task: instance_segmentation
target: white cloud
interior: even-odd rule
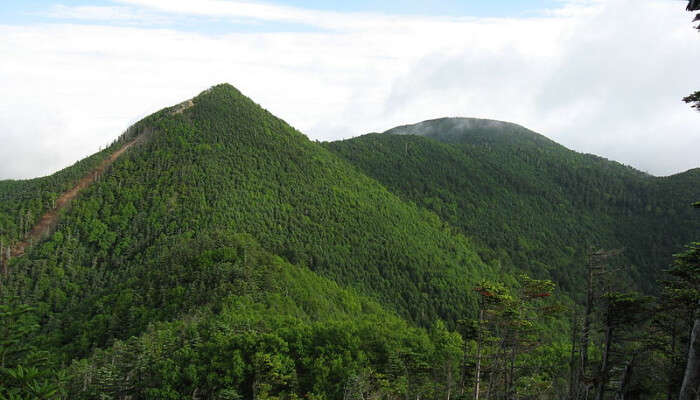
[[[301,24],[338,31],[380,31],[385,32],[405,28],[409,28],[414,24],[418,23],[424,26],[429,22],[434,26],[443,22],[461,22],[475,20],[471,18],[433,17],[429,19],[413,16],[355,12],[338,12],[315,10],[279,5],[263,2],[223,0],[199,0],[195,2],[188,0],[114,0],[120,3],[159,11],[163,13],[217,18],[248,19]]]
[[[69,19],[94,21],[115,22],[133,24],[158,24],[173,23],[172,19],[165,16],[144,10],[138,10],[131,7],[117,6],[76,6],[54,5],[46,12],[42,14],[50,18],[59,19]]]
[[[116,0],[122,3],[153,9],[163,12],[180,14],[218,17],[249,18],[271,21],[281,21],[301,23],[321,23],[324,18],[330,15],[335,18],[342,17],[342,14],[315,11],[283,6],[261,3],[237,1],[209,0],[200,0],[196,2],[184,0],[171,0],[167,1],[157,0]]]
[[[607,0],[569,0],[561,2],[564,3],[558,8],[544,10],[545,15],[560,17],[571,17],[580,18],[584,16],[590,16],[598,13],[604,9]]]
[[[324,28],[321,32],[203,34],[166,29],[68,24],[0,26],[0,88],[5,95],[0,100],[0,179],[42,175],[67,165],[107,144],[131,123],[150,112],[179,102],[218,82],[230,82],[260,104],[315,139],[338,139],[440,116],[473,116],[507,120],[525,125],[575,149],[600,154],[657,174],[667,174],[699,166],[700,115],[681,103],[679,98],[700,86],[696,72],[700,62],[700,39],[690,27],[691,16],[676,2],[649,0],[635,2],[634,9],[622,0],[564,3],[564,8],[541,17],[525,19],[428,18],[365,14],[344,14],[258,4],[212,0],[194,3],[187,1],[121,0],[121,5],[103,11],[90,8],[61,8],[72,19],[100,20],[116,13],[128,20],[134,16],[146,23],[179,15],[212,18],[246,18],[301,23]]]

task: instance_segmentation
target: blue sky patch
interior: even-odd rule
[[[23,25],[52,23],[95,24],[110,26],[136,26],[144,28],[164,28],[208,34],[217,34],[235,32],[293,32],[318,31],[319,28],[298,23],[279,21],[264,21],[247,18],[240,18],[182,15],[109,0],[72,0],[66,1],[44,0],[30,0],[19,2],[0,2],[0,23],[10,25]],[[542,10],[562,5],[560,0],[509,0],[487,1],[441,0],[426,1],[422,0],[397,0],[377,2],[373,0],[337,1],[313,0],[279,0],[281,1],[251,2],[273,5],[293,7],[302,9],[341,12],[363,12],[402,15],[467,17],[532,17],[541,15]],[[56,11],[85,6],[92,7],[117,7],[136,15],[136,18],[78,18],[56,12]]]

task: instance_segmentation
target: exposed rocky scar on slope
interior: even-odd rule
[[[23,255],[27,247],[38,241],[44,236],[49,233],[52,228],[55,227],[58,221],[60,212],[67,207],[74,198],[84,189],[89,186],[118,158],[127,150],[142,139],[143,134],[124,145],[100,163],[97,167],[81,178],[75,186],[58,197],[53,208],[42,215],[40,219],[32,228],[23,241],[17,243],[11,247],[10,253],[10,257],[17,257]],[[7,264],[9,260],[0,260]]]
[[[55,202],[55,206],[50,210],[43,214],[38,222],[32,228],[22,241],[10,247],[9,253],[4,254],[0,254],[0,265],[4,274],[8,274],[7,265],[11,258],[24,255],[26,249],[50,233],[51,229],[55,227],[58,222],[60,212],[67,207],[74,198],[84,189],[89,186],[118,158],[127,150],[131,147],[144,139],[146,135],[142,134],[124,145],[104,160],[94,169],[87,174],[71,189],[61,194]],[[169,111],[169,115],[177,115],[194,106],[193,100],[189,99],[173,107]]]

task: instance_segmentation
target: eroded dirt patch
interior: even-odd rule
[[[127,143],[104,160],[98,166],[85,176],[72,188],[64,193],[56,200],[54,208],[43,214],[38,222],[32,228],[23,241],[19,242],[13,246],[10,252],[12,258],[23,255],[27,247],[34,243],[38,242],[41,238],[50,233],[51,229],[58,223],[59,214],[78,194],[81,191],[92,184],[113,162],[127,150],[139,141],[140,137]]]

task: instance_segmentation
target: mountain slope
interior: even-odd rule
[[[594,156],[573,152],[538,134],[516,125],[498,121],[456,118],[435,120],[394,128],[382,134],[371,134],[339,142],[324,143],[328,149],[343,157],[402,197],[435,212],[448,222],[487,247],[481,253],[484,259],[495,259],[515,269],[525,269],[537,275],[552,277],[570,291],[576,291],[584,273],[586,247],[624,248],[632,279],[647,290],[653,290],[658,271],[669,264],[673,253],[700,231],[700,220],[687,205],[700,196],[700,181],[697,170],[665,178],[656,178],[617,163]]]
[[[103,177],[74,200],[52,236],[9,264],[12,272],[2,284],[5,295],[17,295],[38,308],[47,347],[59,348],[62,361],[85,355],[118,339],[140,334],[150,323],[173,319],[226,294],[226,271],[203,271],[181,254],[186,249],[198,249],[198,242],[220,231],[251,234],[267,250],[380,301],[384,306],[425,327],[441,317],[452,327],[457,320],[473,314],[475,299],[471,289],[482,277],[495,277],[499,271],[481,261],[468,241],[433,214],[401,200],[386,189],[250,101],[231,86],[221,84],[193,99],[191,107],[165,109],[136,124],[122,140],[147,135],[143,142],[123,154]],[[512,283],[513,279],[504,274],[501,279]]]
[[[461,338],[438,324],[429,331],[413,327],[376,303],[315,274],[302,267],[294,266],[266,252],[248,235],[220,235],[210,239],[193,241],[198,249],[189,251],[193,258],[179,254],[182,260],[206,274],[219,269],[228,271],[226,283],[230,288],[213,295],[210,304],[174,321],[152,325],[142,334],[97,351],[86,359],[73,362],[68,372],[72,379],[66,384],[71,399],[87,399],[128,394],[132,398],[179,398],[190,397],[226,399],[237,398],[292,398],[296,395],[308,398],[343,398],[350,391],[364,394],[370,392],[394,396],[406,395],[432,397],[444,390],[449,381],[439,368],[426,375],[424,365],[450,365],[455,368],[461,354]]]
[[[38,222],[41,216],[55,207],[57,201],[61,195],[77,185],[82,178],[95,169],[122,146],[122,142],[115,142],[111,146],[64,169],[50,176],[27,180],[0,180],[0,242],[6,246],[22,241],[33,225]]]

